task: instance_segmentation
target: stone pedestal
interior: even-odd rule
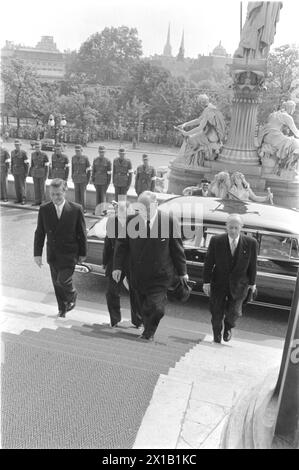
[[[230,67],[230,72],[233,79],[233,84],[234,96],[232,104],[232,116],[230,129],[228,138],[218,158],[219,162],[233,163],[237,163],[241,165],[256,166],[259,164],[255,140],[255,134],[257,122],[257,115],[259,100],[259,95],[264,82],[266,71],[266,60],[254,60],[248,61],[245,59],[234,59]]]

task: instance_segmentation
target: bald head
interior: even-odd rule
[[[227,232],[230,237],[234,239],[238,237],[240,234],[241,230],[243,226],[243,221],[242,217],[238,214],[230,214],[227,219],[226,224]]]
[[[148,218],[150,218],[154,216],[157,211],[157,201],[156,194],[150,191],[144,191],[139,195],[138,199],[138,203],[143,205],[145,209],[147,217]]]

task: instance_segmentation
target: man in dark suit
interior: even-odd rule
[[[212,237],[209,246],[205,262],[203,276],[204,281],[203,288],[204,293],[210,297],[210,310],[212,315],[211,319],[214,337],[214,342],[221,344],[223,324],[224,319],[224,324],[223,341],[230,341],[232,334],[231,330],[235,327],[237,317],[242,315],[242,304],[247,295],[249,288],[254,292],[256,288],[255,283],[256,275],[257,253],[257,243],[255,239],[241,233],[243,222],[240,214],[232,214],[228,217],[226,226],[227,233]]]
[[[210,190],[209,187],[210,181],[206,179],[202,179],[201,182],[201,186],[197,185],[198,186],[194,186],[186,187],[183,191],[183,195],[188,196],[195,196],[208,197],[212,197],[213,195]]]
[[[61,179],[57,178],[51,181],[49,190],[51,201],[42,205],[39,210],[37,226],[35,233],[34,244],[34,261],[40,268],[42,265],[42,255],[45,238],[47,235],[47,261],[50,267],[51,275],[59,310],[58,315],[64,318],[66,313],[74,308],[76,303],[77,293],[73,285],[72,278],[75,266],[77,262],[82,262],[86,255],[87,243],[85,219],[80,205],[66,200],[65,195],[67,188],[67,182]]]
[[[140,328],[143,322],[142,318],[138,310],[138,304],[135,291],[130,282],[130,275],[128,267],[128,257],[126,257],[124,264],[124,269],[121,275],[120,282],[115,282],[112,276],[113,266],[113,259],[116,240],[118,237],[118,231],[126,230],[126,217],[129,210],[129,203],[125,201],[120,201],[115,206],[115,213],[110,215],[107,221],[106,232],[107,234],[104,241],[103,261],[103,265],[105,269],[105,274],[108,280],[108,284],[106,294],[107,305],[110,317],[111,327],[117,327],[121,319],[120,294],[122,282],[126,276],[129,289],[131,313],[131,322],[136,328]]]
[[[126,233],[123,238],[119,237],[116,242],[113,271],[112,276],[116,283],[120,281],[122,272],[125,268],[125,260],[128,253],[129,255],[130,280],[136,292],[144,325],[144,331],[140,338],[144,340],[152,340],[161,319],[164,315],[167,289],[172,282],[175,270],[182,282],[188,279],[185,254],[180,234],[180,230],[177,223],[172,217],[157,210],[156,194],[146,190],[139,196],[138,201],[143,209],[138,216],[129,216],[127,220]]]

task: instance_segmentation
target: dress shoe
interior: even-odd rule
[[[21,200],[21,205],[25,205],[26,203],[27,202],[23,200],[22,202]]]
[[[214,343],[221,343],[221,333],[219,334],[214,334],[214,338],[213,339]]]
[[[58,315],[59,318],[65,318],[65,316],[66,312],[59,310]]]
[[[74,295],[73,301],[66,304],[66,312],[68,312],[75,308],[76,304],[77,296],[77,292],[75,292]]]
[[[3,199],[3,202],[8,202],[8,199]]]
[[[113,324],[111,324],[111,328],[116,328],[120,325],[117,323]]]
[[[229,342],[230,341],[232,336],[232,332],[231,329],[224,329],[223,338],[223,339],[225,342]]]
[[[137,338],[140,340],[142,340],[148,342],[153,342],[154,340],[154,336],[146,337],[142,335]]]
[[[17,204],[21,203],[21,201],[19,200],[15,200],[14,203]]]

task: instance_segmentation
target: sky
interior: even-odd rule
[[[1,8],[0,44],[1,48],[7,40],[33,47],[37,44],[42,35],[54,36],[54,40],[59,50],[63,51],[67,49],[78,50],[81,44],[90,36],[96,32],[101,32],[105,27],[120,26],[137,27],[138,35],[142,42],[143,55],[147,56],[162,53],[166,41],[168,26],[170,22],[172,54],[177,56],[183,29],[185,36],[185,57],[196,57],[200,54],[208,55],[220,41],[229,54],[233,54],[238,45],[240,30],[240,5],[242,2],[243,17],[243,23],[246,15],[247,2],[235,0],[71,0],[49,0],[45,2],[38,0],[8,0]],[[284,0],[280,15],[273,47],[277,47],[287,43],[299,45],[299,0]]]

